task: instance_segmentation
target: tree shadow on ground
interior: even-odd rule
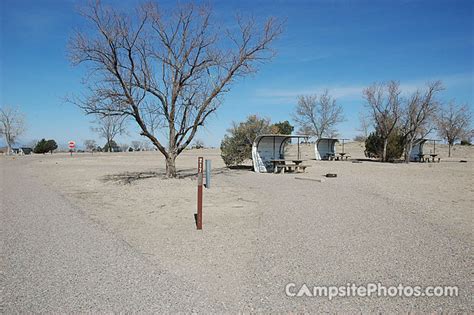
[[[228,169],[235,170],[244,170],[253,171],[253,166],[249,165],[234,165],[236,166],[231,166],[227,167]]]
[[[137,181],[153,178],[167,179],[165,170],[161,170],[159,171],[152,171],[130,172],[125,172],[114,174],[105,175],[100,179],[104,182],[111,182],[124,185],[131,184]],[[177,170],[177,179],[182,179],[191,177],[195,177],[197,174],[196,169],[186,169],[182,170]]]
[[[164,170],[160,170],[156,171],[125,172],[114,174],[105,175],[101,179],[102,182],[110,182],[125,185],[131,184],[135,182],[147,179],[154,178],[168,179]],[[217,168],[213,168],[211,172],[211,176],[220,175],[236,175],[242,172],[233,172],[234,170],[241,171],[250,171],[254,169],[250,166],[240,166],[238,167],[230,167],[232,168],[225,167]],[[196,179],[197,175],[197,168],[190,168],[188,169],[182,169],[177,171],[177,175],[176,179]]]

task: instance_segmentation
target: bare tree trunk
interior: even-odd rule
[[[178,157],[174,154],[169,154],[169,155],[166,159],[166,175],[168,178],[172,178],[176,177],[176,163],[175,165],[176,157]]]
[[[11,155],[12,153],[12,149],[11,145],[7,140],[7,155]]]
[[[382,161],[385,162],[387,161],[387,153],[388,139],[384,139],[384,144],[383,148]]]
[[[448,143],[448,157],[451,157],[451,153],[452,143]]]
[[[409,163],[410,162],[410,158],[413,147],[413,139],[411,139],[408,143],[406,147],[405,148],[405,163]]]

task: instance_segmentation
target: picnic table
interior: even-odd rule
[[[439,155],[437,154],[430,154],[430,155],[432,159],[433,164],[435,162],[435,158]],[[438,161],[439,163],[439,158]]]
[[[419,155],[418,153],[419,162],[425,162],[425,155],[426,155],[428,154],[424,154],[420,153]]]
[[[347,154],[348,153],[342,152],[340,153],[339,154],[341,162],[344,158],[344,156],[346,160],[351,156]]]
[[[288,171],[300,171],[305,172],[305,170],[307,166],[302,164],[305,160],[299,159],[274,159],[269,161],[273,162],[272,163],[274,168],[274,173],[276,173]]]

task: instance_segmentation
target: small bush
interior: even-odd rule
[[[468,140],[461,140],[460,145],[464,146],[468,146],[472,145],[470,141]]]

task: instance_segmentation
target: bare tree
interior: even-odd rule
[[[439,106],[439,102],[435,98],[436,94],[443,90],[443,87],[441,81],[436,81],[427,84],[427,88],[424,92],[417,90],[406,100],[406,104],[403,110],[402,119],[402,128],[405,146],[405,162],[408,163],[409,161],[414,142],[416,138],[424,138],[431,130],[429,125],[435,117],[436,112]]]
[[[95,140],[85,140],[84,143],[84,145],[87,151],[90,151],[93,155],[93,152],[97,149],[97,145]]]
[[[172,12],[165,12],[152,2],[137,9],[137,14],[121,13],[96,3],[81,13],[95,29],[95,37],[91,32],[79,33],[70,41],[70,58],[73,64],[87,63],[90,70],[87,96],[73,101],[88,114],[98,114],[128,116],[135,120],[143,136],[147,137],[166,158],[166,173],[168,177],[176,177],[175,159],[191,142],[199,129],[210,115],[215,112],[221,103],[223,94],[227,92],[236,78],[256,72],[258,64],[270,59],[274,54],[271,45],[282,31],[282,24],[270,17],[261,28],[254,20],[245,20],[239,17],[236,21],[237,27],[226,30],[223,26],[212,23],[212,11],[208,6],[180,5]],[[162,133],[164,140],[157,134]]]
[[[150,151],[151,149],[151,145],[149,140],[148,142],[148,139],[144,141],[142,141],[142,148],[146,151]]]
[[[375,125],[376,129],[383,141],[383,148],[382,161],[387,162],[387,151],[388,139],[400,122],[401,110],[401,103],[399,83],[395,81],[391,81],[387,83],[375,83],[369,87],[363,90],[363,94],[366,101],[366,105],[369,109],[371,117]]]
[[[122,152],[128,152],[128,151],[130,147],[130,145],[126,143],[122,143],[118,145],[120,146],[119,147],[121,151]]]
[[[439,136],[446,140],[449,147],[448,152],[449,158],[451,155],[451,149],[455,142],[466,137],[470,138],[474,132],[471,128],[472,118],[470,109],[467,104],[460,106],[456,105],[452,100],[448,105],[441,109],[436,119],[437,129]]]
[[[201,149],[205,148],[205,145],[203,141],[199,139],[196,139],[193,144],[192,147],[194,149]]]
[[[32,149],[36,147],[37,143],[41,140],[35,139],[30,140],[27,144],[27,147],[32,148]]]
[[[110,115],[106,115],[104,116],[99,116],[95,122],[97,126],[92,128],[93,131],[98,133],[100,137],[106,139],[106,143],[107,151],[110,152],[111,150],[111,145],[116,136],[126,133],[126,129],[125,124],[124,117],[120,116]]]
[[[335,99],[331,96],[329,94],[328,90],[325,90],[319,97],[316,95],[303,95],[298,97],[298,102],[293,118],[300,127],[300,130],[320,138],[324,136],[333,137],[337,135],[336,125],[344,120],[342,107],[337,104]]]
[[[11,154],[13,144],[15,143],[18,138],[25,130],[25,124],[24,115],[15,107],[5,106],[0,108],[0,136],[3,136],[7,147],[7,155]]]
[[[356,130],[360,132],[360,135],[356,137],[361,140],[365,141],[369,135],[370,125],[370,120],[366,113],[362,112],[360,112],[358,116],[359,118],[359,128]]]
[[[132,140],[131,145],[134,150],[135,151],[139,151],[142,147],[142,142],[140,141],[133,141]]]

